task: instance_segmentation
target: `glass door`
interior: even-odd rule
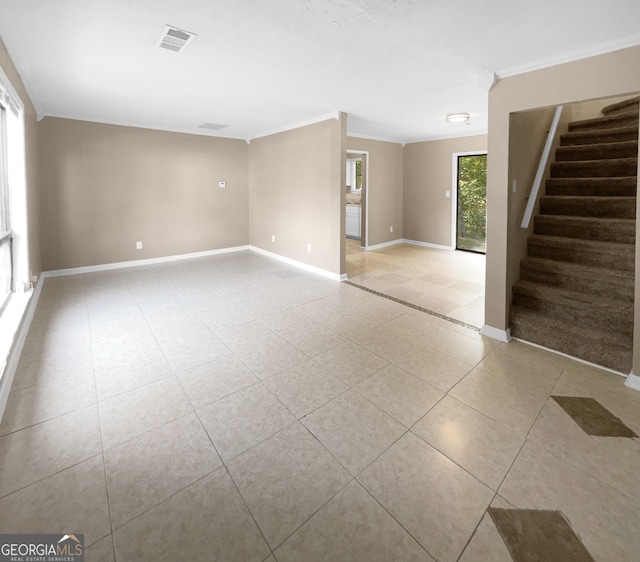
[[[458,156],[457,175],[457,202],[456,225],[456,249],[481,253],[486,253],[486,174],[487,154],[482,154]]]

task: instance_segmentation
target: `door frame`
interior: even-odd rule
[[[370,154],[368,150],[346,149],[347,158],[349,154],[360,155],[366,155],[365,164],[365,176],[364,197],[361,196],[361,204],[364,209],[364,239],[361,235],[361,248],[365,250],[368,246],[369,232],[369,202],[370,180],[369,170]],[[363,220],[363,216],[361,214],[361,221]]]
[[[488,154],[487,150],[478,150],[474,151],[469,151],[452,153],[452,179],[451,202],[451,215],[452,219],[451,224],[451,250],[457,251],[457,222],[458,200],[458,158],[462,156],[475,156],[486,155]]]

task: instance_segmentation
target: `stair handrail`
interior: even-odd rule
[[[536,175],[534,179],[529,197],[521,224],[521,228],[528,229],[535,205],[538,198],[538,194],[556,134],[563,109],[563,105],[559,105],[556,109],[543,151],[541,156]]]

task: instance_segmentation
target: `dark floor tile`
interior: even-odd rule
[[[489,513],[512,556],[515,562],[595,562],[560,511],[489,508]]]
[[[608,437],[624,437],[633,438],[638,436],[620,420],[593,398],[581,397],[559,396],[551,396],[575,422],[589,435]]]

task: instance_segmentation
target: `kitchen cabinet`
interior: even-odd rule
[[[350,238],[360,239],[361,229],[361,206],[351,205],[346,205],[346,236]]]

